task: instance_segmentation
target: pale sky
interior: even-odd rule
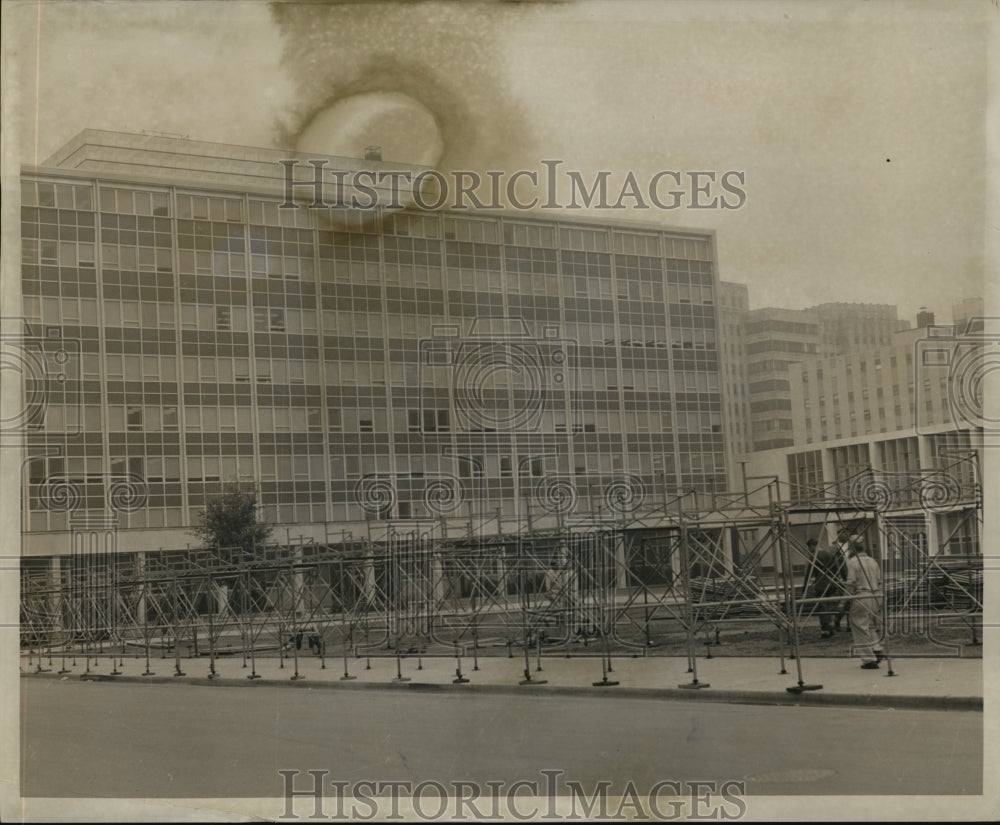
[[[897,304],[904,319],[926,305],[948,322],[954,300],[983,293],[986,170],[987,18],[997,10],[989,3],[914,4],[606,3],[283,6],[278,15],[259,2],[4,2],[4,126],[7,156],[29,163],[44,159],[83,128],[168,132],[198,139],[287,147],[331,105],[368,92],[403,93],[425,107],[441,128],[440,169],[539,169],[540,159],[556,159],[586,175],[609,169],[620,181],[629,170],[641,181],[661,170],[743,171],[748,202],[740,210],[638,210],[602,214],[611,218],[717,230],[721,278],[749,284],[752,306],[799,306],[838,300]],[[383,142],[396,147],[408,137],[404,121]],[[346,153],[332,134],[329,154]]]

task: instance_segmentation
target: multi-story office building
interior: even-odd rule
[[[914,428],[919,424],[926,426],[948,425],[952,423],[949,405],[949,376],[947,370],[932,371],[919,365],[917,348],[928,336],[926,328],[898,332],[892,345],[836,356],[805,361],[789,374],[793,416],[793,438],[796,445],[837,440]]]
[[[977,513],[980,503],[982,443],[981,412],[976,399],[955,395],[962,389],[951,368],[961,351],[976,346],[956,327],[927,327],[897,332],[892,345],[846,355],[809,359],[789,372],[794,446],[754,454],[752,466],[755,474],[774,475],[787,483],[790,497],[802,506],[829,506],[875,510],[883,513],[879,541],[887,559],[916,549],[920,555],[981,553]]]
[[[820,354],[824,356],[839,355],[892,344],[894,333],[900,329],[900,322],[897,318],[897,309],[894,305],[834,302],[816,305],[805,310],[818,318],[821,337]]]
[[[898,326],[895,307],[887,305],[828,303],[801,310],[766,308],[746,312],[743,323],[747,379],[750,402],[751,444],[754,451],[790,446],[794,443],[790,374],[796,364],[819,357],[844,354],[889,344]]]
[[[816,320],[804,311],[774,308],[766,308],[748,312],[744,323],[747,381],[749,394],[752,449],[756,451],[788,446],[792,443],[792,422],[788,372],[791,367],[806,358],[820,353],[820,327]]]
[[[461,519],[528,520],[583,512],[611,514],[683,490],[726,487],[714,236],[702,232],[504,212],[389,209],[283,208],[289,158],[301,161],[292,173],[312,182],[314,166],[291,153],[154,136],[86,131],[42,167],[22,170],[22,292],[29,344],[49,353],[50,369],[33,380],[43,390],[27,423],[24,502],[25,552],[39,556],[68,552],[67,536],[82,517],[115,515],[119,550],[181,548],[194,541],[188,531],[208,499],[230,480],[254,484],[280,536],[323,538],[342,529],[361,531],[374,520]],[[326,157],[330,169],[372,169],[373,162]]]

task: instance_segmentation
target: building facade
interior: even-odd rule
[[[918,560],[941,555],[973,556],[982,554],[981,535],[982,505],[982,435],[975,429],[940,428],[937,432],[918,433],[912,429],[889,433],[868,435],[815,444],[806,450],[802,446],[756,453],[751,464],[755,474],[776,476],[794,507],[805,513],[812,509],[830,530],[826,539],[832,543],[841,524],[860,532],[859,525],[865,525],[866,538],[882,559],[899,559],[905,555]]]
[[[893,344],[847,354],[805,361],[789,373],[789,386],[793,412],[793,438],[796,445],[853,438],[875,434],[952,424],[949,402],[950,377],[947,370],[929,369],[920,364],[920,348],[927,339],[927,329],[912,329],[897,333]]]
[[[821,341],[820,326],[815,318],[803,311],[777,308],[765,308],[748,312],[744,325],[745,336],[746,368],[750,407],[751,443],[754,451],[770,449],[791,445],[793,421],[789,393],[789,370],[804,359],[820,354]]]
[[[284,192],[290,153],[150,136],[86,131],[43,166],[22,172],[22,296],[25,348],[36,347],[48,366],[33,377],[38,394],[25,428],[24,552],[40,556],[66,552],[74,520],[115,511],[120,550],[185,547],[199,512],[228,480],[254,485],[280,536],[324,538],[337,530],[361,531],[373,521],[453,520],[477,524],[623,512],[682,489],[723,490],[727,485],[718,325],[718,278],[713,233],[506,213],[291,207]],[[369,168],[373,163],[327,157],[330,168]],[[297,179],[309,183],[314,171],[302,155]]]
[[[840,355],[893,344],[895,332],[908,326],[908,322],[897,320],[897,309],[894,305],[861,303],[833,302],[812,306],[805,311],[817,316],[821,334],[820,356]]]
[[[801,310],[766,308],[747,311],[743,318],[743,344],[745,355],[752,451],[758,451],[790,446],[796,443],[793,431],[796,425],[791,398],[791,374],[797,364],[819,358],[850,353],[890,344],[900,323],[896,318],[896,307],[889,305],[829,303]]]
[[[750,400],[746,369],[745,323],[749,307],[749,290],[745,284],[722,281],[718,284],[720,302],[719,313],[720,348],[722,359],[726,438],[729,455],[730,477],[729,489],[736,490],[740,488],[742,472],[739,463],[747,461],[752,448]]]
[[[946,555],[976,555],[981,553],[983,430],[977,401],[956,396],[956,382],[948,353],[960,354],[969,343],[954,326],[939,326],[898,331],[893,344],[851,354],[806,360],[789,372],[794,444],[790,447],[755,454],[752,466],[756,474],[774,475],[788,485],[788,498],[800,507],[867,510],[879,514],[877,539],[884,559]]]

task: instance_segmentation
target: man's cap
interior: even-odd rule
[[[807,545],[810,546],[816,546],[819,542],[815,539],[808,539],[807,541]]]

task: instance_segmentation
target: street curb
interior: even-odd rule
[[[406,690],[425,693],[481,693],[594,697],[604,695],[627,698],[719,703],[793,706],[868,707],[872,708],[983,711],[983,697],[969,696],[882,695],[837,693],[814,691],[792,694],[785,691],[756,691],[725,689],[640,688],[621,685],[602,690],[576,685],[562,686],[545,684],[527,685],[484,683],[453,684],[412,681],[405,682],[311,681],[304,677],[298,680],[216,678],[181,676],[143,676],[96,674],[79,674],[64,677],[56,673],[21,673],[22,678],[49,678],[137,684],[180,684],[210,687],[281,687],[302,689],[363,690]]]

